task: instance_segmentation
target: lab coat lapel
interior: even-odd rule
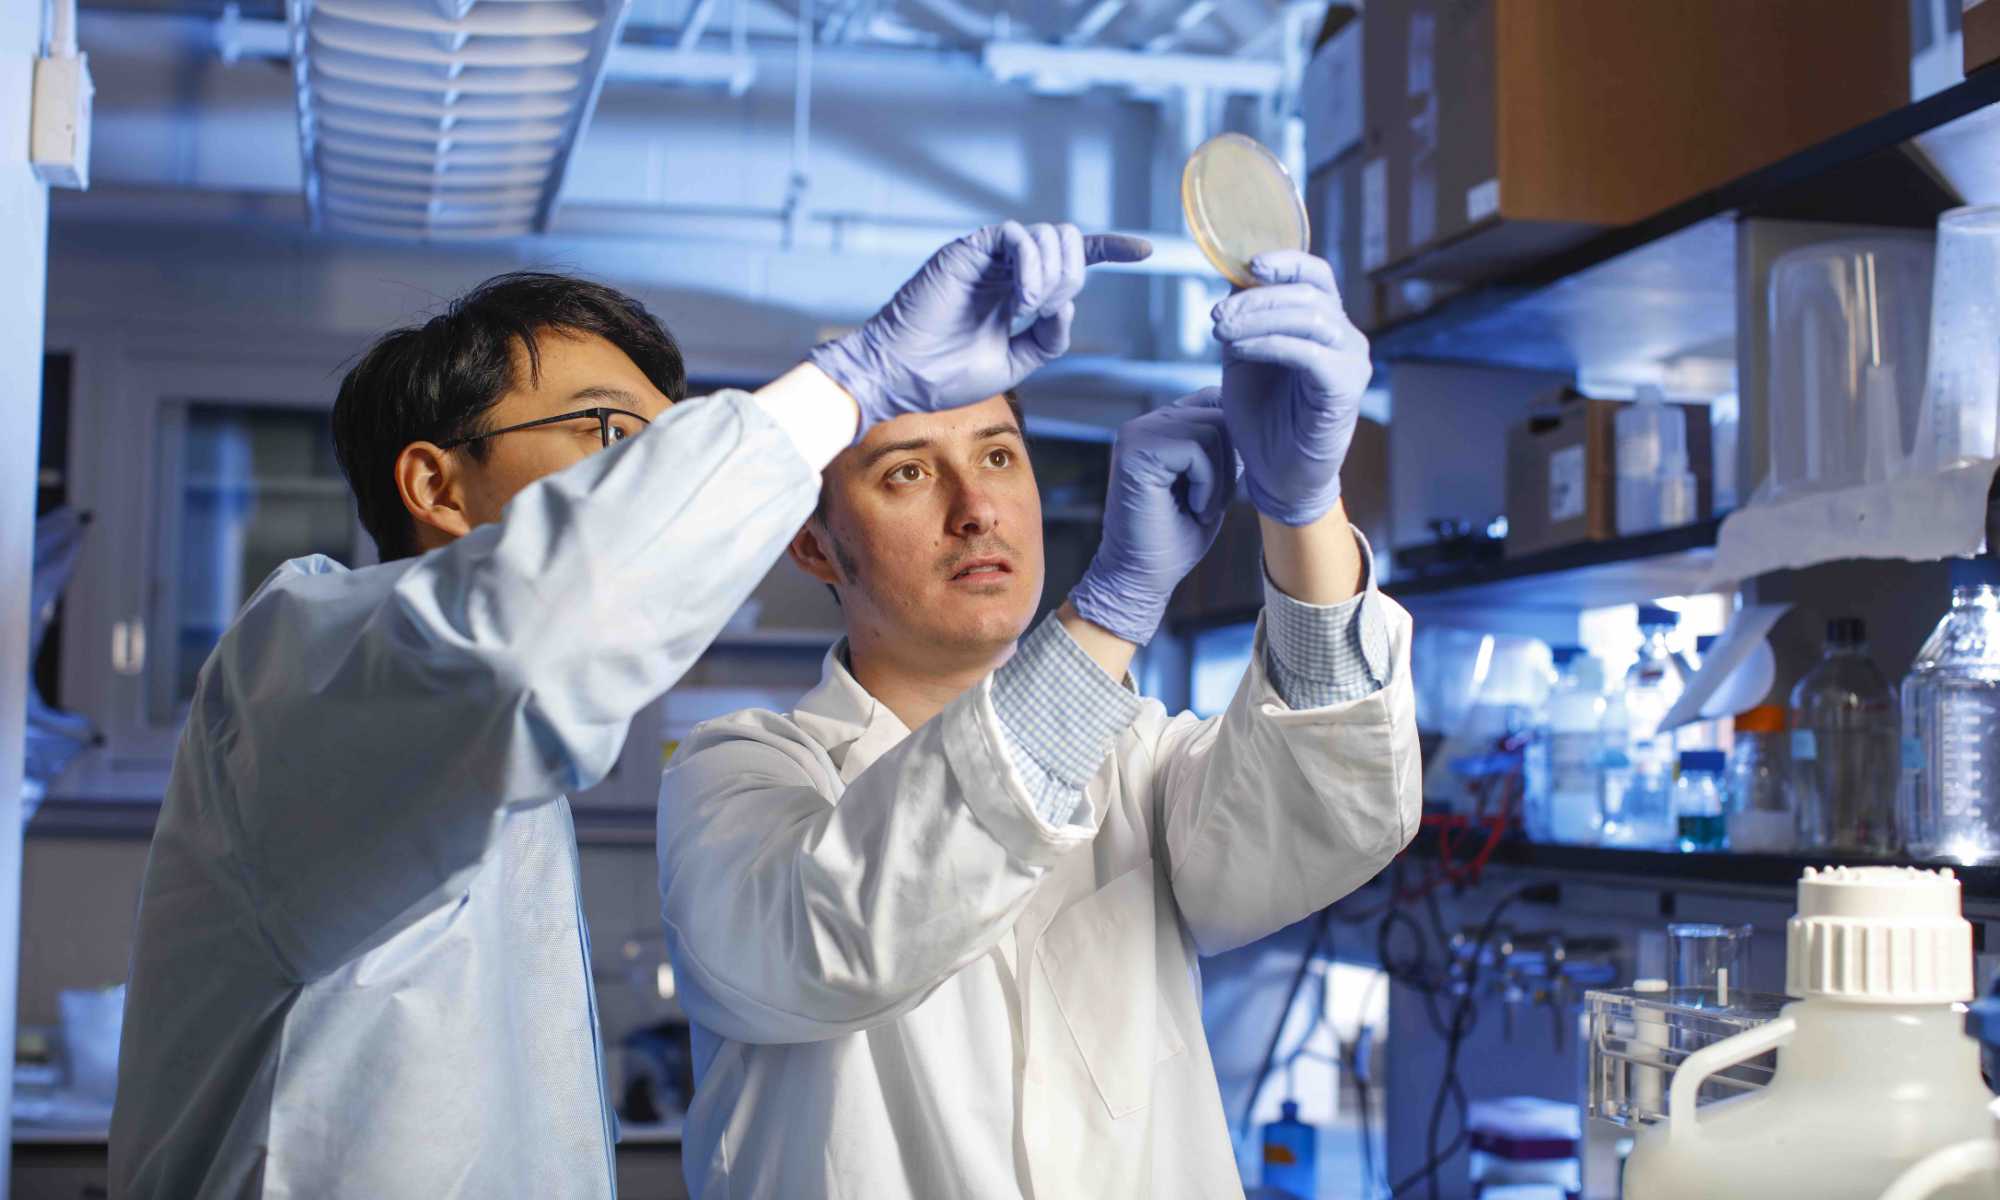
[[[830,649],[823,663],[822,682],[802,698],[793,713],[793,721],[824,748],[839,773],[843,786],[908,736],[909,731],[893,713],[873,698],[854,678],[845,665],[847,644],[844,637]]]

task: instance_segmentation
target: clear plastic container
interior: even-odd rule
[[[2000,206],[1977,206],[1951,210],[1939,217],[1926,391],[1919,451],[1930,459],[1924,465],[1939,469],[1996,456],[1996,418],[2000,418]]]
[[[1668,980],[1671,987],[1684,995],[1702,994],[1707,998],[1697,1002],[1728,1009],[1734,993],[1742,990],[1749,976],[1754,928],[1750,924],[1672,923],[1667,928]]]
[[[1676,753],[1673,735],[1659,733],[1660,722],[1686,689],[1687,665],[1669,649],[1667,639],[1678,623],[1678,615],[1664,608],[1641,606],[1637,617],[1643,644],[1620,693],[1607,704],[1604,726],[1607,738],[1604,779],[1601,795],[1605,843],[1624,846],[1665,848],[1674,845],[1678,835],[1671,810]]]
[[[1923,403],[1933,267],[1932,240],[1926,235],[1884,234],[1801,246],[1775,260],[1770,274],[1769,468],[1761,495],[1767,499],[1894,478],[1906,473]]]
[[[1673,811],[1678,837],[1678,848],[1684,852],[1713,852],[1727,848],[1727,831],[1722,779],[1727,757],[1720,750],[1691,750],[1681,752],[1679,776],[1674,785]]]
[[[1829,622],[1825,656],[1792,690],[1790,742],[1801,849],[1887,856],[1900,848],[1894,824],[1901,747],[1896,695],[1868,655],[1864,622],[1847,617]]]
[[[1737,462],[1740,424],[1740,401],[1737,394],[1730,393],[1716,398],[1710,406],[1712,452],[1713,508],[1718,515],[1735,509],[1739,503]]]
[[[1633,1128],[1663,1120],[1673,1073],[1690,1054],[1778,1018],[1786,997],[1750,992],[1732,993],[1728,1006],[1717,1006],[1714,993],[1705,989],[1673,990],[1657,979],[1636,984],[1633,989],[1590,991],[1585,996],[1589,1043],[1589,1116]],[[1709,1078],[1698,1096],[1702,1104],[1749,1093],[1767,1085],[1775,1068],[1775,1055],[1764,1055],[1735,1065]]]
[[[1605,708],[1602,665],[1579,647],[1569,646],[1552,650],[1559,676],[1538,718],[1536,735],[1528,750],[1524,819],[1526,834],[1533,841],[1584,844],[1596,842],[1601,824],[1598,789],[1601,729]]]
[[[1696,519],[1696,479],[1689,466],[1687,446],[1687,414],[1681,407],[1667,404],[1658,387],[1641,387],[1635,403],[1616,412],[1615,424],[1617,497],[1616,526],[1621,537],[1688,525]]]
[[[1727,822],[1730,849],[1737,852],[1790,853],[1798,846],[1796,813],[1792,800],[1786,708],[1778,705],[1764,705],[1737,715],[1733,723],[1733,739],[1725,775]]]
[[[1955,560],[1951,565],[1952,607],[1919,652],[1902,686],[1904,733],[1903,822],[1913,856],[1972,864],[2000,860],[2000,594],[2000,561]]]

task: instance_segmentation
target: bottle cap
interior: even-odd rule
[[[1672,610],[1654,605],[1639,605],[1636,624],[1641,628],[1662,626],[1677,627],[1679,622],[1679,615]]]
[[[1288,1099],[1281,1102],[1281,1120],[1288,1121],[1296,1121],[1298,1117],[1298,1105],[1296,1101]]]
[[[1865,621],[1859,618],[1846,617],[1830,620],[1827,625],[1826,640],[1829,646],[1853,647],[1864,644],[1867,640]]]
[[[1904,867],[1843,867],[1807,868],[1798,886],[1798,912],[1787,925],[1787,992],[1792,996],[1877,1004],[1941,1004],[1965,1002],[1974,998],[1972,928],[1961,916],[1961,885],[1951,871]]]
[[[2000,560],[1981,558],[1956,558],[1949,561],[1949,574],[1950,586],[1955,589],[1982,586],[2000,587]]]
[[[1771,704],[1758,706],[1736,715],[1733,719],[1734,733],[1771,734],[1784,732],[1787,724],[1787,709],[1780,705]]]
[[[1683,751],[1680,755],[1680,768],[1683,773],[1692,772],[1720,772],[1725,768],[1726,756],[1721,750],[1705,749]]]

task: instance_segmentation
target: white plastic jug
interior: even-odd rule
[[[1971,928],[1960,916],[1960,885],[1950,871],[1837,867],[1806,871],[1799,885],[1798,914],[1788,923],[1787,992],[1797,998],[1778,1019],[1695,1053],[1674,1073],[1667,1121],[1642,1135],[1625,1167],[1625,1200],[1770,1200],[1777,1197],[1810,1197],[1814,1200],[1876,1200],[1906,1169],[1941,1148],[1986,1134],[1991,1096],[1981,1078],[1978,1045],[1964,1035],[1962,1016],[1953,1006],[1973,998]],[[1694,1110],[1701,1083],[1714,1072],[1776,1048],[1779,1054],[1771,1084],[1761,1092]],[[1965,1190],[1936,1193],[1954,1200],[1982,1194]]]

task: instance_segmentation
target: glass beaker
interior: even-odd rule
[[[1949,210],[1939,218],[1928,371],[1919,453],[1926,456],[1925,468],[1941,470],[1996,455],[1996,414],[2000,414],[2000,206],[1975,206]]]
[[[1676,923],[1668,925],[1668,979],[1673,989],[1697,989],[1714,994],[1718,1005],[1727,1008],[1732,992],[1745,991],[1750,966],[1752,926],[1748,924]]]

